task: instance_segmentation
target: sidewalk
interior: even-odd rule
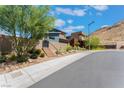
[[[85,51],[81,53],[78,53],[62,57],[61,57],[51,60],[41,63],[37,64],[27,67],[13,71],[5,74],[1,74],[0,77],[0,87],[8,87],[17,88],[15,87],[23,88],[31,86],[33,84],[34,84],[42,79],[55,72],[68,65],[83,57],[85,57],[85,56],[90,54],[94,52],[89,51]]]

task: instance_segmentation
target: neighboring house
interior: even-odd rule
[[[86,38],[86,35],[82,32],[76,32],[72,33],[70,37],[66,37],[69,39],[70,45],[74,47],[76,43],[80,43],[79,44],[80,47],[84,47],[84,42]]]
[[[57,42],[66,43],[69,41],[66,39],[66,33],[62,31],[57,29],[52,29],[54,30],[49,31],[47,37],[48,40]]]

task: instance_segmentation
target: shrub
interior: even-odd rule
[[[0,55],[0,63],[2,63],[6,62],[6,58],[7,60],[6,56],[4,56]]]
[[[68,53],[71,49],[72,51],[72,47],[68,44],[65,49]]]
[[[57,55],[62,53],[61,52],[60,50],[59,50],[58,50],[55,52]]]
[[[98,47],[100,43],[100,39],[94,36],[92,38],[91,36],[89,40],[88,38],[85,42],[85,46],[88,47],[90,45],[92,50],[93,49],[94,49]]]
[[[41,54],[41,50],[40,49],[36,49],[34,52],[36,53],[34,54],[40,55]]]
[[[87,50],[84,48],[80,48],[80,50],[85,51],[83,50]]]
[[[40,55],[41,51],[40,49],[30,49],[32,50],[28,51],[28,53],[33,54],[35,54]]]
[[[9,59],[9,60],[14,61],[16,60],[16,55],[14,54],[10,56]]]
[[[45,57],[45,54],[42,52],[41,51],[40,57]]]
[[[37,59],[39,55],[45,57],[43,56],[45,55],[41,54],[41,50],[39,49],[33,49],[29,51],[30,55],[30,58],[33,59]]]
[[[20,55],[22,56],[17,56],[16,59],[18,63],[24,62],[28,61],[28,56],[26,55]]]
[[[38,58],[38,54],[34,53],[32,54],[31,54],[30,58],[33,59],[37,59]]]
[[[96,48],[92,49],[94,50],[104,50],[106,48],[102,47],[98,47]]]
[[[75,45],[77,47],[79,47],[80,43],[78,42],[76,42]]]
[[[30,50],[27,52],[31,54],[36,50],[34,48]]]

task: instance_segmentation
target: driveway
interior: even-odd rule
[[[103,51],[105,52],[100,52],[94,53],[83,58],[67,66],[51,75],[43,79],[37,83],[31,86],[33,88],[115,88],[113,87],[118,88],[119,86],[119,88],[123,87],[124,89],[124,52],[120,51]]]

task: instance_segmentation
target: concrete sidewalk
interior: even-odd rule
[[[33,84],[34,84],[42,79],[55,72],[68,65],[78,60],[83,57],[85,57],[85,56],[90,54],[94,52],[89,51],[85,51],[81,53],[78,53],[62,57],[51,60],[41,63],[37,64],[27,67],[17,70],[4,74],[1,74],[0,77],[0,87],[8,87],[17,88],[15,87],[23,88],[31,86]]]

